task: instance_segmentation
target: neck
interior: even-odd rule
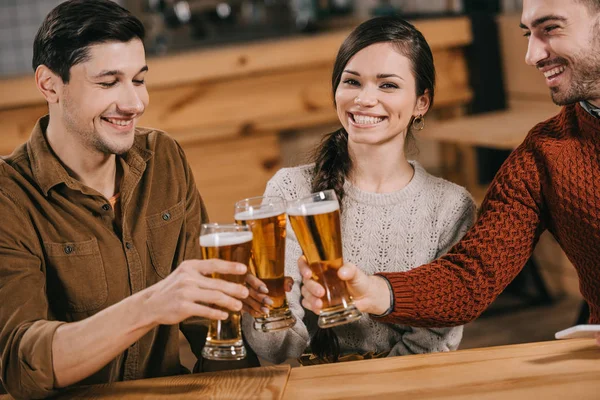
[[[400,190],[406,186],[411,180],[414,174],[414,170],[406,158],[403,149],[399,151],[398,146],[364,145],[357,145],[349,142],[348,147],[353,164],[351,173],[349,178],[353,185],[362,190],[367,192],[378,193],[387,193]]]
[[[56,126],[53,122],[56,119],[50,118],[50,122],[46,131],[46,135],[49,145],[63,164],[70,175],[82,183],[82,184],[95,190],[108,199],[114,195],[117,191],[118,172],[116,158],[115,154],[105,154],[98,151],[94,151],[82,145],[76,134],[70,133],[63,127]]]

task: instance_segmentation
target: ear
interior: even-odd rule
[[[426,89],[424,93],[425,94],[420,95],[417,99],[413,113],[415,117],[419,115],[424,115],[428,112],[431,102],[431,93],[429,89]]]
[[[35,75],[36,86],[49,104],[57,103],[62,92],[62,88],[64,84],[61,78],[57,75],[45,65],[41,65],[36,68]]]

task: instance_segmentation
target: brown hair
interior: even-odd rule
[[[335,93],[340,82],[343,71],[350,59],[361,50],[373,44],[380,43],[392,43],[398,51],[409,59],[411,63],[411,69],[416,81],[416,95],[420,96],[428,92],[430,96],[430,106],[434,103],[435,71],[431,49],[422,34],[410,23],[396,16],[385,16],[371,19],[363,23],[353,30],[340,47],[334,65],[332,77],[332,89],[335,104]],[[348,136],[346,131],[342,128],[325,136],[315,151],[312,190],[314,192],[330,189],[334,189],[341,205],[344,194],[344,182],[352,167],[352,162],[348,149]],[[328,361],[336,362],[340,354],[339,340],[332,328],[324,329],[318,328],[311,340],[311,351],[316,355]],[[410,127],[407,136],[407,142],[413,138]],[[410,120],[409,127],[413,126]]]

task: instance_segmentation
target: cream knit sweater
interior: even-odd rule
[[[442,255],[465,234],[474,221],[475,205],[470,195],[464,188],[429,174],[416,162],[411,161],[415,171],[414,177],[406,187],[396,192],[379,194],[361,191],[346,181],[341,221],[344,260],[355,264],[367,273],[406,271],[429,262]],[[338,336],[342,355],[347,353],[390,352],[388,356],[456,350],[462,337],[462,327],[446,328],[416,328],[402,325],[378,323],[365,314],[359,321],[333,328]],[[292,291],[287,294],[290,307],[297,319],[296,326],[286,331],[267,333],[255,331],[252,326],[253,318],[244,312],[243,329],[246,340],[257,354],[270,362],[279,363],[289,358],[298,358],[310,343],[310,337],[317,327],[315,315],[301,306],[300,279],[296,262],[303,253],[288,222],[285,267],[287,276],[292,276],[295,282]],[[265,196],[281,196],[288,200],[300,198],[311,193],[312,173],[313,164],[298,167],[281,169],[267,184]]]

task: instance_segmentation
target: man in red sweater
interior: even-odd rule
[[[558,115],[535,126],[524,141],[509,157],[492,182],[482,206],[478,222],[463,239],[443,257],[431,263],[407,272],[368,276],[349,263],[340,269],[339,276],[347,281],[358,308],[375,315],[379,320],[416,326],[450,326],[463,324],[476,319],[517,275],[531,255],[541,233],[547,229],[552,233],[576,269],[580,280],[580,290],[590,309],[590,323],[600,324],[600,141],[600,0],[524,0],[521,27],[528,41],[526,63],[537,68],[544,76],[554,102],[564,107]],[[322,305],[323,288],[310,278],[311,272],[302,259],[299,263],[304,280],[303,291],[303,306],[318,313]]]

